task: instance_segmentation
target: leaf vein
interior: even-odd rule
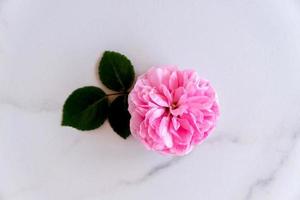
[[[106,98],[106,96],[103,97],[92,104],[88,106],[88,107],[81,111],[73,115],[72,118],[82,114],[83,113],[92,108],[96,105],[100,103],[100,102]]]
[[[125,86],[122,80],[121,79],[120,75],[118,73],[117,69],[115,67],[114,63],[109,59],[110,64],[111,62],[112,67],[117,79],[122,87],[123,90],[125,90]]]

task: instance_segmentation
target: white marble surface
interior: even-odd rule
[[[300,2],[296,0],[217,1],[213,0],[164,1],[68,0],[0,0],[0,200],[117,200],[190,199],[213,200],[300,200]],[[138,75],[156,64],[174,64],[196,68],[199,73],[211,81],[219,93],[222,114],[215,132],[188,156],[178,158],[166,157],[147,151],[131,137],[126,142],[112,132],[107,122],[99,129],[86,133],[60,126],[62,105],[68,94],[76,88],[87,85],[99,85],[96,72],[97,60],[104,50],[116,50],[125,54],[134,62]]]

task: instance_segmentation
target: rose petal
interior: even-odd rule
[[[168,104],[166,98],[161,95],[156,93],[153,91],[152,90],[149,94],[150,97],[153,102],[160,106],[167,107],[168,107]]]
[[[171,74],[170,78],[169,79],[169,88],[172,92],[173,91],[177,88],[178,88],[178,82],[177,75],[176,71],[173,71]]]
[[[173,144],[172,137],[168,130],[169,128],[169,121],[168,117],[163,117],[160,124],[159,129],[159,134],[162,138],[164,142],[164,143],[168,148],[172,147]]]

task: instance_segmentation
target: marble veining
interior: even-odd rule
[[[184,158],[182,157],[176,157],[164,162],[160,163],[152,168],[142,176],[135,180],[125,181],[123,181],[119,184],[124,185],[122,184],[126,185],[139,184],[144,182],[160,173],[161,173],[165,170],[166,170],[170,167],[171,167],[177,163]]]
[[[293,133],[290,139],[291,141],[290,147],[288,149],[286,153],[284,153],[280,159],[279,163],[277,165],[274,170],[272,170],[268,176],[263,178],[260,178],[257,180],[250,186],[246,196],[246,200],[252,200],[256,190],[263,189],[269,186],[276,178],[277,173],[283,168],[287,161],[288,162],[289,161],[291,152],[292,152],[297,144],[299,135],[300,135],[300,130],[296,131],[298,132]]]

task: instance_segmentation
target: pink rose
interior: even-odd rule
[[[131,115],[130,126],[132,134],[142,142],[147,148],[164,154],[183,155],[189,153],[197,143],[198,144],[203,141],[214,128],[219,114],[219,108],[216,93],[207,80],[201,79],[195,71],[191,70],[179,70],[174,65],[161,68],[152,68],[147,72],[139,77],[133,89],[129,95],[129,111]]]

